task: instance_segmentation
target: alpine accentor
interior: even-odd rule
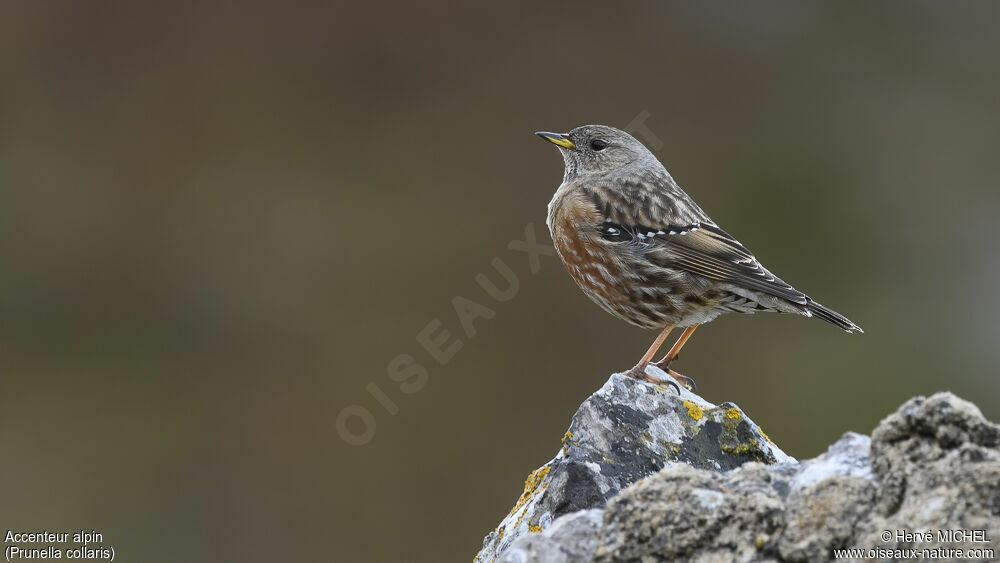
[[[697,327],[727,312],[749,313],[775,311],[819,317],[849,332],[864,331],[846,317],[816,302],[767,270],[745,246],[723,230],[680,188],[656,157],[630,134],[608,126],[585,125],[564,134],[545,132],[536,133],[558,147],[566,163],[563,181],[548,206],[547,223],[556,249],[568,272],[587,296],[609,313],[636,326],[662,330],[642,359],[625,375],[657,383],[667,383],[645,373],[646,366],[674,327],[685,327],[682,335],[664,358],[654,364],[691,389],[694,381],[668,368]]]

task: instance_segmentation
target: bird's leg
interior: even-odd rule
[[[682,334],[666,355],[660,360],[653,364],[666,371],[670,363],[678,356],[680,351],[689,339],[699,325],[695,324],[686,328]]]
[[[674,381],[658,379],[645,373],[645,369],[664,341],[673,329],[674,325],[668,325],[660,333],[636,366],[627,371],[624,375],[637,379],[660,385],[673,385],[680,395],[680,389]]]
[[[690,391],[694,391],[696,387],[694,380],[673,370],[669,369],[669,364],[678,356],[680,351],[689,339],[699,325],[695,324],[686,328],[667,354],[659,361],[653,364],[666,372]]]

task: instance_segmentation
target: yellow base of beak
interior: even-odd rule
[[[569,149],[575,148],[575,144],[565,134],[546,132],[537,132],[536,134],[542,138],[558,146]]]

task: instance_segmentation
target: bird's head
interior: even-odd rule
[[[564,182],[580,176],[609,173],[634,163],[651,159],[656,162],[655,158],[645,146],[629,134],[613,127],[601,125],[586,125],[575,128],[567,133],[537,132],[538,136],[556,145],[564,158],[565,166]]]

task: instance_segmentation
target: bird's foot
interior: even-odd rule
[[[660,360],[652,363],[652,364],[665,371],[671,362],[679,359],[679,353],[674,353],[673,356],[669,353],[665,355]]]
[[[664,371],[683,386],[690,392],[695,392],[696,388],[695,380],[668,368]]]
[[[624,373],[625,376],[651,383],[655,385],[666,386],[673,386],[679,396],[681,392],[677,382],[671,379],[664,380],[651,376],[644,371],[648,364],[639,364]]]
[[[655,366],[664,372],[668,371],[669,366],[673,360],[677,359],[676,357],[672,357],[668,354],[658,361],[651,364],[651,365]]]
[[[677,359],[677,355],[672,357],[668,356],[658,362],[651,364],[669,375],[690,391],[694,393],[696,386],[694,380],[669,368],[669,365],[672,361]]]

